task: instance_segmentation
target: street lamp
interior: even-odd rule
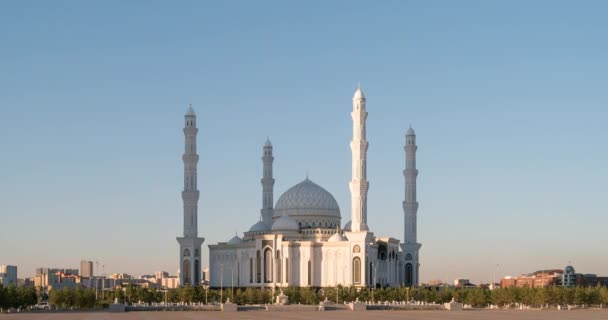
[[[204,290],[205,288],[205,303],[207,306],[208,302],[208,293],[209,285],[205,284],[206,285],[203,285]]]
[[[372,290],[372,302],[373,304],[375,300],[374,297],[374,293],[376,284],[376,280],[377,272],[376,263],[375,265],[373,261],[371,264],[373,268],[374,272],[373,282],[372,285],[373,285]]]

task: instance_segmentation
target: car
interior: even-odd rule
[[[42,310],[50,310],[50,304],[47,302],[40,302],[34,306],[35,309]]]

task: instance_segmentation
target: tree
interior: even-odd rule
[[[192,286],[188,285],[187,286],[181,287],[180,290],[180,294],[179,296],[182,302],[186,302],[190,303],[193,301],[194,295],[194,290]]]

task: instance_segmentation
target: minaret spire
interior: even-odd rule
[[[352,232],[368,231],[367,220],[367,195],[369,184],[366,177],[366,156],[368,147],[368,143],[366,139],[366,120],[367,116],[366,107],[366,99],[359,85],[353,97],[353,110],[351,114],[353,122],[353,138],[350,144],[352,155],[352,179],[350,183],[351,199],[351,228]]]
[[[273,178],[273,163],[274,159],[273,154],[273,147],[268,137],[266,141],[263,148],[263,155],[262,159],[263,163],[263,176],[261,180],[262,187],[263,191],[263,203],[261,211],[261,221],[265,224],[270,228],[272,224],[273,208],[273,188],[275,180]]]
[[[403,172],[405,180],[405,196],[403,204],[404,216],[404,235],[402,247],[404,262],[405,286],[416,286],[419,282],[419,250],[421,246],[417,241],[417,213],[418,207],[416,187],[416,181],[418,173],[416,165],[416,153],[417,149],[415,132],[410,125],[406,135],[406,143],[404,148],[405,152],[405,169]]]
[[[180,245],[180,285],[199,285],[201,272],[201,246],[205,238],[198,238],[198,208],[199,192],[197,188],[197,165],[199,158],[196,148],[196,138],[198,131],[196,124],[196,115],[190,104],[185,116],[185,126],[183,130],[185,137],[185,150],[182,157],[184,165],[184,188],[182,193],[183,205],[183,236],[177,238]]]

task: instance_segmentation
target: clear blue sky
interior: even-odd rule
[[[419,237],[421,244],[421,280],[469,277],[476,282],[489,280],[498,263],[498,275],[514,275],[543,268],[563,268],[570,260],[580,272],[608,275],[606,198],[608,118],[608,3],[604,1],[315,1],[311,2],[247,1],[204,2],[200,1],[0,1],[0,264],[18,264],[20,276],[32,275],[37,266],[77,267],[81,259],[99,260],[107,272],[149,273],[163,269],[175,274],[178,264],[176,236],[181,233],[183,114],[191,102],[199,115],[199,231],[209,245],[247,230],[258,219],[261,202],[261,147],[269,135],[275,147],[275,198],[309,174],[312,179],[334,194],[341,207],[344,224],[350,214],[348,182],[350,178],[351,97],[359,81],[368,97],[369,181],[369,223],[376,234],[402,238],[404,135],[410,122],[418,133],[419,199]]]

